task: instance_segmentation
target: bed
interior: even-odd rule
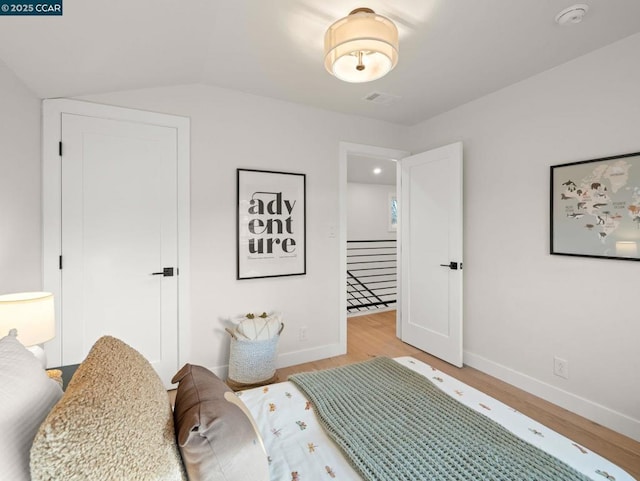
[[[114,479],[145,481],[227,481],[438,480],[634,481],[631,476],[605,459],[497,401],[416,359],[405,357],[394,360],[382,357],[333,369],[295,374],[289,381],[235,393],[206,367],[185,364],[173,378],[178,385],[173,410],[166,390],[150,363],[137,351],[116,338],[105,336],[97,341],[63,393],[58,382],[49,378],[33,355],[20,344],[13,333],[0,340],[0,433],[0,479],[19,481],[84,481]],[[485,475],[470,454],[487,457],[504,461],[497,475]],[[494,446],[493,437],[502,440],[494,454]]]
[[[340,439],[334,441],[336,434],[328,435],[325,422],[316,412],[316,403],[311,402],[307,392],[301,390],[299,384],[289,381],[241,392],[238,394],[253,416],[262,435],[270,462],[270,479],[274,481],[361,480],[363,471],[357,459],[349,461],[337,444],[345,441]],[[401,357],[391,361],[418,374],[447,398],[482,417],[490,424],[497,424],[507,431],[506,436],[515,435],[522,444],[538,448],[543,455],[551,455],[576,474],[556,479],[589,479],[597,481],[634,481],[630,475],[607,460],[489,396],[422,362],[410,357]],[[372,475],[365,466],[365,474],[371,479],[395,479],[392,474]],[[356,400],[342,397],[340,402],[351,403],[354,411],[359,411],[361,407]],[[522,479],[546,479],[529,473],[522,473]],[[418,476],[413,479],[446,479],[435,472],[433,478]],[[451,479],[483,479],[470,474],[467,478],[452,477]],[[394,385],[385,381],[389,391],[395,391]]]

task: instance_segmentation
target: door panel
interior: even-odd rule
[[[139,123],[63,114],[62,123],[62,140],[64,148],[62,163],[62,364],[72,364],[80,362],[97,339],[106,334],[120,338],[142,353],[154,366],[167,386],[178,367],[177,348],[177,278],[151,274],[177,265],[177,182],[176,129]]]
[[[400,163],[400,207],[401,306],[402,340],[457,366],[462,366],[462,256],[462,143],[457,143],[402,159]],[[451,262],[457,263],[458,269],[448,267]]]

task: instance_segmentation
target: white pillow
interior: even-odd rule
[[[281,325],[281,321],[280,316],[275,315],[265,317],[255,316],[251,318],[246,317],[241,319],[235,331],[242,337],[251,340],[265,340],[270,339],[276,336],[280,333]]]
[[[37,430],[51,409],[62,396],[62,389],[58,383],[48,377],[40,362],[17,340],[14,329],[10,334],[0,340],[0,434],[0,471],[3,479],[15,481],[27,481],[31,480],[29,468],[30,449]]]

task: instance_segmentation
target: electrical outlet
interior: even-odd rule
[[[300,327],[299,332],[299,340],[302,341],[306,341],[307,339],[307,328],[306,326],[304,327]]]
[[[554,357],[554,375],[567,379],[569,378],[569,364],[567,360],[558,357]]]

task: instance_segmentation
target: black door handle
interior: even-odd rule
[[[165,267],[162,272],[154,272],[150,274],[153,275],[161,275],[165,277],[172,277],[174,274],[174,268],[172,267]]]
[[[445,267],[447,267],[453,270],[457,270],[458,268],[458,263],[456,262],[451,261],[449,264],[440,264],[440,266]],[[460,269],[462,266],[462,264],[460,264]]]

